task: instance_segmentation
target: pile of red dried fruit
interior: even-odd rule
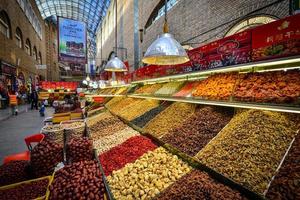
[[[10,184],[19,182],[27,180],[29,178],[29,174],[27,172],[29,165],[29,161],[21,160],[17,160],[19,161],[11,161],[7,163],[0,166],[0,186],[8,185]]]
[[[54,180],[49,188],[50,192],[49,200],[72,199],[104,199],[105,193],[105,187],[100,169],[96,161],[82,161],[66,166],[55,173]]]
[[[104,171],[106,175],[110,175],[113,171],[117,170],[123,167],[128,163],[129,163],[133,162],[145,153],[150,150],[156,149],[156,145],[149,139],[142,136],[135,136],[131,138],[130,138],[123,143],[100,155],[99,158],[103,167]]]
[[[69,163],[82,161],[87,160],[92,160],[93,158],[93,147],[92,142],[89,138],[85,137],[81,138],[73,138],[67,145],[67,160]]]

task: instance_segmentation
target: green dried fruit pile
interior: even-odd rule
[[[155,95],[164,95],[166,96],[174,94],[176,92],[183,86],[184,82],[169,82],[165,84],[160,89],[155,92]]]
[[[295,124],[293,123],[283,114],[267,111],[250,110],[236,115],[224,129],[204,148],[199,152],[196,156],[202,163],[214,169],[220,173],[249,188],[253,191],[262,194],[266,189],[278,166],[290,143],[296,132]]]
[[[158,84],[151,84],[145,85],[141,87],[134,92],[136,94],[152,94],[163,86],[164,85],[160,83]]]

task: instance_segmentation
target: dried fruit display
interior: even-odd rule
[[[151,84],[145,85],[138,89],[133,93],[137,94],[152,94],[162,87],[164,85],[160,83],[157,84]]]
[[[193,170],[193,171],[184,176],[178,180],[176,182],[161,193],[154,199],[164,200],[168,200],[173,199],[171,200],[194,199],[202,199],[227,200],[232,199],[236,200],[241,199],[247,199],[241,194],[237,191],[232,189],[225,185],[216,181],[207,174],[198,170]]]
[[[41,133],[43,133],[45,135],[45,139],[48,140],[50,140],[60,144],[63,145],[63,139],[64,127],[62,125],[58,124],[54,124],[52,125],[47,125],[42,128]]]
[[[72,121],[67,121],[61,122],[61,124],[64,128],[66,135],[67,133],[70,138],[79,138],[84,136],[85,130],[85,122],[82,120],[75,120],[77,121],[70,120]]]
[[[236,115],[230,122],[215,138],[200,151],[196,156],[202,163],[214,169],[222,174],[247,187],[253,191],[262,194],[266,189],[278,166],[290,143],[296,132],[295,124],[289,120],[284,114],[269,111],[249,110]]]
[[[191,171],[191,167],[186,164],[175,155],[173,155],[166,151],[162,146],[156,149],[145,154],[133,163],[130,163],[121,169],[113,172],[112,175],[108,176],[107,179],[113,194],[116,199],[151,199],[184,175]]]
[[[110,107],[109,108],[110,112],[111,110],[112,112],[117,114],[128,106],[132,104],[138,103],[138,102],[142,101],[142,99],[130,98],[126,98],[120,101],[120,102],[115,104]]]
[[[129,127],[127,127],[122,130],[115,132],[114,134],[102,137],[99,139],[94,141],[93,144],[94,148],[97,149],[97,153],[100,154],[122,143],[131,137],[139,135],[139,133],[131,128]]]
[[[130,138],[121,144],[117,146],[116,146],[100,155],[99,158],[106,176],[110,175],[113,171],[118,170],[125,166],[128,162],[129,163],[133,162],[145,153],[156,148],[157,146],[149,139],[145,137],[141,136],[135,136]]]
[[[10,184],[19,182],[27,180],[29,177],[28,169],[29,165],[29,161],[21,160],[17,160],[15,161],[11,161],[0,166],[0,186],[8,185]]]
[[[300,91],[300,71],[298,70],[287,71],[287,72],[282,71],[259,73],[250,73],[241,75],[239,83],[236,88],[234,95],[235,99],[241,101],[269,102],[272,103],[299,103]]]
[[[131,121],[134,124],[139,127],[143,127],[152,119],[166,108],[167,108],[168,104],[164,105],[161,105],[155,108],[154,108],[140,116]]]
[[[199,82],[188,82],[180,89],[181,90],[173,95],[175,97],[187,97],[191,96],[191,94],[194,88],[197,87],[198,83]]]
[[[35,146],[31,152],[30,157],[30,163],[35,176],[40,177],[50,175],[53,173],[55,166],[59,163],[63,161],[63,149],[62,145],[56,143],[51,141],[43,140],[43,141],[39,143]]]
[[[238,79],[238,73],[233,72],[235,73],[230,73],[216,74],[211,76],[204,80],[200,81],[198,85],[193,92],[192,95],[196,97],[200,97],[211,100],[229,100],[230,96],[231,96],[234,89],[235,84]]]
[[[188,118],[184,124],[174,129],[167,134],[162,137],[163,141],[172,145],[173,145],[181,151],[191,156],[195,155],[213,138],[223,129],[230,120],[233,115],[233,109],[224,109],[216,107],[203,107],[205,108],[200,108],[196,110],[196,111],[192,116]]]
[[[190,104],[186,103],[176,102],[171,105],[146,124],[143,129],[147,132],[157,137],[160,137],[167,133],[171,130],[175,128],[184,122],[188,117],[194,113],[196,107],[194,104]]]
[[[68,165],[56,172],[52,183],[49,188],[50,192],[49,200],[80,199],[105,199],[104,196],[106,192],[100,169],[96,161],[82,161]]]
[[[67,144],[67,147],[66,156],[68,163],[72,163],[87,160],[92,160],[93,156],[93,146],[92,142],[89,138],[85,137],[81,137],[83,138],[74,138],[70,140]]]
[[[115,95],[118,95],[126,93],[126,92],[128,88],[126,87],[120,87],[122,88],[118,88],[118,89],[115,93]]]
[[[119,115],[120,116],[129,121],[130,121],[140,116],[146,112],[158,106],[160,102],[157,100],[145,99],[143,100],[138,102],[134,104],[132,104],[128,106],[120,112],[118,113]]]
[[[274,179],[271,183],[270,187],[266,195],[267,199],[280,199],[285,200],[296,199],[300,199],[300,163],[300,135],[298,134],[295,138],[295,139],[292,146],[287,155],[279,171],[276,175]]]
[[[124,97],[115,97],[113,98],[105,104],[107,108],[109,108],[114,105],[118,103],[124,99],[126,98]]]
[[[169,82],[165,84],[162,87],[153,94],[158,95],[168,96],[173,94],[179,90],[184,84],[184,82]]]
[[[49,179],[41,179],[43,180],[39,180],[28,183],[25,183],[9,189],[0,190],[0,199],[7,200],[22,200],[35,199],[42,196],[46,195],[47,188],[49,181]]]
[[[101,113],[91,117],[87,118],[86,122],[88,127],[90,128],[97,123],[102,120],[105,120],[107,118],[111,118],[114,116],[109,112],[103,112]]]

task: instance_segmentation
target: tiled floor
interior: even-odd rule
[[[51,108],[47,108],[45,117],[40,117],[38,110],[31,110],[29,109],[25,112],[21,113],[17,116],[13,116],[5,120],[0,121],[0,163],[3,163],[3,158],[7,155],[18,153],[27,150],[27,148],[24,141],[24,137],[36,133],[40,131],[43,125],[43,121],[46,117],[51,116],[54,110]]]

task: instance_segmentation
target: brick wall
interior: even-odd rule
[[[227,31],[241,20],[246,18],[247,13],[251,13],[251,16],[260,15],[269,15],[276,18],[282,18],[289,15],[289,0],[284,0],[270,7],[261,10],[257,12],[252,12],[254,11],[276,1],[277,0],[234,0],[236,1],[228,0],[179,0],[177,4],[168,12],[168,21],[170,33],[181,43],[201,33],[209,31],[209,32],[189,41],[191,47],[199,46],[214,40],[224,37]],[[118,38],[123,37],[125,42],[123,47],[127,49],[129,64],[133,66],[134,60],[133,54],[134,50],[133,38],[134,32],[133,26],[134,20],[134,8],[133,6],[134,0],[123,1],[119,0],[117,5],[124,4],[123,12],[118,14],[123,20],[123,31],[118,31]],[[145,30],[144,29],[143,42],[139,43],[140,53],[145,52],[151,43],[156,39],[157,35],[161,34],[163,25],[164,17],[161,17]],[[150,15],[160,0],[140,0],[138,5],[139,9],[139,28],[144,28],[147,21]],[[105,43],[102,43],[103,59],[107,59],[108,55],[112,50],[114,38],[113,31],[109,36]],[[100,50],[101,46],[98,39],[97,44],[97,49]],[[232,20],[232,22],[225,25],[221,24]],[[111,26],[112,24],[106,23],[105,26]],[[215,28],[212,32],[208,30]],[[99,50],[96,56],[99,57]],[[107,15],[104,19],[107,20]],[[111,4],[109,10],[112,6]]]

